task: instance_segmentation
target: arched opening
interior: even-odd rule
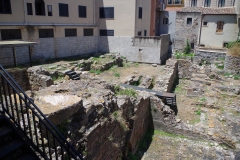
[[[44,0],[35,0],[35,11],[36,15],[45,15],[45,5]]]

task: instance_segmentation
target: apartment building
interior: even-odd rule
[[[137,36],[155,36],[156,10],[163,10],[162,0],[16,0],[0,0],[0,40],[22,40],[38,42],[38,44],[32,48],[33,52],[33,59],[57,58],[102,52],[125,52],[124,46],[127,45],[128,47],[132,46],[132,37]],[[10,49],[0,49],[0,63],[10,64],[12,60]],[[22,63],[29,60],[23,55],[27,52],[27,48],[20,47],[16,49],[18,63]]]
[[[229,0],[185,0],[185,7],[178,11],[177,10],[176,22],[175,45],[175,50],[182,50],[186,45],[187,39],[191,45],[193,50],[196,46],[200,46],[210,48],[224,48],[228,42],[234,41],[238,38],[239,28],[239,12],[240,6],[239,1]]]

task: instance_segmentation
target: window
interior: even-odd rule
[[[187,18],[187,25],[192,25],[192,18]]]
[[[181,1],[179,0],[175,0],[175,4],[181,4]]]
[[[21,30],[19,29],[2,29],[1,32],[1,36],[2,40],[11,40],[22,39],[21,34]]]
[[[27,3],[27,11],[28,15],[33,15],[32,4],[33,3]]]
[[[114,36],[114,30],[100,30],[100,36]]]
[[[79,13],[79,17],[84,18],[88,17],[87,16],[87,12],[86,14],[87,11],[86,6],[80,6],[79,4],[78,9]]]
[[[147,30],[144,30],[144,36],[147,36]]]
[[[84,36],[93,36],[93,29],[91,28],[87,29],[84,29]]]
[[[100,7],[100,18],[114,18],[114,7]]]
[[[139,31],[138,34],[138,36],[141,36],[141,31]]]
[[[191,7],[196,7],[197,5],[197,0],[191,0]]]
[[[232,6],[236,5],[235,4],[235,0],[233,0],[233,2]]]
[[[223,30],[224,22],[222,21],[218,21],[217,23],[217,27],[216,32],[223,32]]]
[[[205,0],[204,3],[204,7],[210,7],[211,3],[211,0]]]
[[[181,0],[168,0],[168,4],[181,4]]]
[[[194,43],[191,43],[191,49],[194,49]]]
[[[45,4],[43,0],[35,0],[35,11],[36,15],[45,15]]]
[[[48,16],[52,16],[52,5],[47,5],[48,12]]]
[[[11,4],[10,0],[0,0],[0,14],[11,14]]]
[[[142,19],[142,7],[139,7],[139,11],[138,18],[141,19]]]
[[[229,43],[228,42],[224,42],[223,45],[224,48],[228,48],[227,47]]]
[[[218,7],[224,7],[225,5],[225,0],[218,0]]]
[[[53,29],[39,29],[39,38],[49,38],[54,37]]]
[[[168,18],[163,18],[163,24],[168,24]]]
[[[65,37],[72,37],[77,36],[77,29],[65,29]]]
[[[203,22],[203,26],[208,26],[208,22],[204,21],[206,22]]]
[[[59,3],[59,16],[66,17],[70,16],[69,15],[68,10],[68,4]]]

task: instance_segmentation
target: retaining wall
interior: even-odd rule
[[[224,67],[224,71],[230,73],[235,73],[239,74],[240,72],[240,57],[236,57],[228,55],[226,55]]]

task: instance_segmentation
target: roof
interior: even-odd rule
[[[218,8],[202,7],[185,7],[180,10],[176,12],[190,12],[195,13],[210,14],[237,14],[235,8],[233,7],[226,7]]]
[[[177,11],[182,9],[184,7],[165,7],[167,8],[163,11]]]
[[[0,48],[8,48],[15,47],[28,46],[35,45],[38,43],[34,42],[22,41],[0,41]]]

